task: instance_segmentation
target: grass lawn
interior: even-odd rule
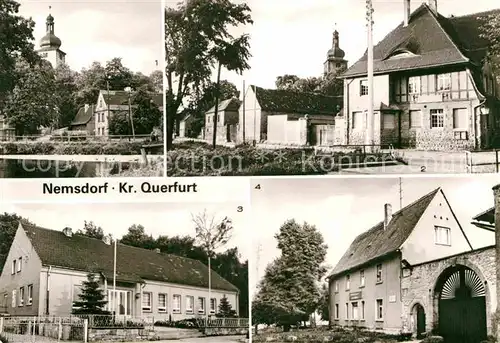
[[[358,153],[346,152],[336,152],[326,155],[316,155],[314,149],[309,147],[299,148],[266,149],[249,146],[226,147],[220,146],[214,148],[206,143],[198,142],[183,142],[174,144],[173,148],[167,152],[167,176],[252,176],[257,175],[261,176],[284,175],[320,175],[338,171],[338,163],[357,165],[367,162],[381,162],[389,160],[387,154],[374,154],[362,156]]]

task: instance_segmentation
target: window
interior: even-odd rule
[[[364,270],[361,270],[360,273],[360,286],[363,287],[365,286],[365,277]]]
[[[20,287],[19,292],[19,307],[25,306],[24,305],[24,287]]]
[[[441,74],[437,75],[437,91],[446,91],[451,89],[451,74],[449,73],[444,73],[446,74]]]
[[[198,300],[198,313],[205,313],[205,298],[203,297],[199,297]]]
[[[346,278],[346,290],[349,290],[350,288],[350,275],[347,275]]]
[[[335,317],[334,316],[335,319],[339,319],[339,304],[335,304],[335,310],[334,315]]]
[[[444,114],[443,109],[431,109],[430,112],[430,122],[431,120],[430,127],[433,128],[443,128],[444,126]]]
[[[350,319],[349,318],[349,305],[347,302],[345,305],[345,312],[346,320]]]
[[[435,244],[441,245],[445,245],[449,246],[451,245],[451,241],[450,228],[435,226]]]
[[[207,119],[207,123],[210,123],[210,117],[208,114]]]
[[[220,114],[218,114],[217,119],[217,123],[221,122],[220,121],[220,116],[221,118]]]
[[[410,110],[409,112],[409,116],[410,128],[420,128],[422,125],[422,114],[421,110]]]
[[[32,305],[33,301],[33,285],[28,285],[27,288],[27,305]]]
[[[361,80],[360,83],[360,96],[368,95],[368,81],[366,80]]]
[[[158,294],[158,312],[161,313],[166,313],[167,311],[167,294],[163,294],[162,293]]]
[[[11,305],[14,309],[16,307],[17,297],[17,292],[16,290],[12,290],[12,298]]]
[[[358,320],[359,318],[358,308],[358,304],[357,302],[353,302],[352,305],[352,319],[354,320]]]
[[[361,319],[364,320],[365,318],[365,303],[363,300],[361,303]]]
[[[152,293],[148,292],[144,292],[142,296],[142,311],[145,312],[151,312],[152,310]]]
[[[381,299],[377,299],[376,302],[376,320],[383,320],[383,300]]]
[[[21,256],[18,260],[17,267],[17,271],[18,273],[21,272],[22,266],[22,258]]]
[[[363,112],[359,111],[357,112],[352,112],[352,129],[360,130],[362,129],[363,121]]]
[[[391,113],[387,113],[383,114],[383,128],[386,129],[394,129],[395,127],[395,115]]]
[[[338,292],[339,290],[339,282],[337,281],[335,281],[335,287],[334,285],[335,289],[335,292]]]
[[[462,129],[466,130],[468,126],[467,123],[468,112],[466,108],[455,108],[457,109],[453,109],[453,128],[456,129]]]
[[[216,311],[216,298],[211,298],[210,301],[210,313],[215,313]]]
[[[412,76],[414,77],[409,77],[408,82],[408,93],[411,94],[420,94],[421,92],[420,77],[418,76]]]
[[[177,295],[173,295],[172,309],[172,313],[181,313],[181,295],[175,294]],[[187,312],[187,307],[186,310]]]
[[[378,283],[382,282],[382,264],[378,264],[376,267],[376,282]]]
[[[13,260],[12,264],[12,268],[11,272],[13,276],[16,272],[17,268],[16,264],[17,266],[17,260]]]
[[[194,311],[194,297],[192,296],[187,296],[186,299],[186,313],[188,314],[192,314]]]

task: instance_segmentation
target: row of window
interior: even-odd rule
[[[97,133],[95,133],[99,136],[102,136],[106,134],[106,128],[104,127],[98,127],[97,129]]]
[[[382,266],[382,264],[378,264],[376,267],[376,283],[382,283],[383,279]],[[365,285],[365,274],[364,270],[360,270],[360,286],[358,287],[364,287]],[[350,290],[351,284],[351,275],[346,275],[346,285],[345,289],[346,291]],[[339,292],[339,281],[335,281],[335,292]]]
[[[105,112],[99,112],[97,113],[96,114],[97,122],[105,122]]]
[[[197,314],[205,314],[206,308],[206,297],[198,297],[195,308],[195,296],[185,296],[185,314],[195,314],[195,310]],[[142,312],[152,312],[153,308],[153,292],[144,292],[142,296]],[[164,293],[159,293],[157,296],[157,311],[160,313],[167,313],[168,305],[168,294]],[[181,313],[182,307],[182,296],[178,294],[174,294],[172,297],[172,305],[171,307],[172,313]],[[210,298],[210,313],[212,314],[216,313],[217,303],[216,298]]]
[[[451,91],[452,79],[452,73],[445,73],[441,74],[435,75],[435,91],[440,92],[447,91]],[[408,78],[407,84],[408,88],[408,94],[422,94],[421,80],[421,76],[414,76]],[[363,78],[360,82],[359,92],[360,96],[368,95],[368,80]]]
[[[345,320],[365,320],[365,301],[361,301],[360,304],[356,301],[355,302],[347,303],[345,305]],[[383,299],[377,299],[375,302],[375,319],[378,321],[382,321],[384,318],[384,310],[383,305],[384,307]],[[336,320],[340,320],[339,311],[339,304],[335,304],[334,317]]]
[[[24,286],[19,288],[19,293],[17,289],[12,290],[12,294],[11,305],[12,308],[19,307],[27,306],[31,306],[33,301],[33,285],[29,285],[25,287]],[[7,299],[8,295],[4,293],[4,303],[7,304]]]
[[[469,112],[467,108],[454,108],[453,111],[452,122],[453,129],[460,130],[467,130],[469,126],[468,116]],[[352,113],[352,121],[351,123],[352,129],[359,130],[367,129],[368,117],[368,112],[357,111]],[[445,124],[445,117],[443,109],[430,109],[430,128],[444,128]],[[409,128],[422,128],[422,110],[409,110]],[[383,129],[394,129],[396,126],[396,118],[395,114],[389,113],[384,113],[382,120],[382,125]]]
[[[210,123],[212,121],[213,123],[213,115],[208,115],[207,118],[207,123]],[[220,121],[221,116],[220,113],[217,117],[217,123],[221,122]]]

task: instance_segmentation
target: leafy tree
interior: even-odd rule
[[[321,296],[318,284],[326,272],[326,268],[323,264],[327,253],[327,247],[321,234],[314,226],[305,223],[301,225],[293,220],[288,220],[283,224],[275,237],[278,242],[278,247],[281,251],[281,256],[267,266],[264,277],[261,281],[255,302],[256,310],[259,314],[255,319],[254,324],[265,323],[272,323],[283,326],[284,330],[289,330],[291,325],[308,319],[311,314],[317,309]]]
[[[134,74],[127,68],[122,64],[122,58],[114,58],[107,62],[105,68],[105,79],[108,79],[110,90],[122,90],[128,87],[135,88],[134,79]]]
[[[141,225],[134,224],[128,229],[128,233],[124,235],[120,241],[120,243],[127,245],[144,248],[147,249],[151,249],[155,248],[153,236],[145,234],[145,228]]]
[[[39,65],[31,66],[26,61],[19,61],[16,66],[16,73],[18,76],[17,84],[14,89],[9,95],[6,102],[5,113],[9,124],[14,127],[18,135],[31,134],[37,133],[40,127],[54,127],[58,117],[58,112],[57,105],[59,101],[56,90],[55,75],[54,71],[50,64],[45,61]]]
[[[330,319],[329,312],[329,288],[327,283],[323,283],[321,287],[321,296],[318,303],[318,311],[321,317],[321,320],[327,321]]]
[[[57,96],[57,107],[59,111],[58,127],[68,127],[74,119],[79,107],[77,101],[76,95],[78,90],[76,81],[77,77],[77,73],[71,70],[67,64],[59,64],[55,70],[55,89]]]
[[[282,76],[278,76],[275,83],[277,89],[288,90],[299,92],[317,93],[332,96],[339,96],[343,94],[343,80],[339,78],[332,76],[300,78],[298,76],[286,74]]]
[[[99,239],[103,239],[104,237],[104,230],[99,226],[95,225],[93,221],[84,221],[84,225],[83,229],[77,231],[77,234],[82,235],[93,238]]]
[[[480,37],[488,41],[488,58],[496,74],[497,82],[500,82],[500,13],[495,13],[488,16],[480,26]]]
[[[134,94],[131,100],[133,106],[135,107],[133,113],[133,117],[135,132],[137,134],[150,134],[154,128],[159,126],[163,120],[162,112],[154,102],[153,102],[151,93],[146,91],[142,88],[139,88]]]
[[[214,65],[219,63],[228,70],[240,73],[249,68],[248,61],[250,56],[249,49],[249,36],[245,35],[235,38],[229,33],[229,26],[252,24],[250,9],[247,4],[236,4],[228,0],[213,1],[209,0],[191,0],[175,9],[169,8],[165,9],[166,88],[167,148],[171,148],[176,121],[181,120],[177,111],[187,96],[197,97],[204,85],[210,81]]]
[[[113,114],[108,120],[108,129],[110,135],[131,135],[132,133],[128,111],[124,110],[126,111],[114,112]]]
[[[29,220],[18,215],[13,213],[4,213],[0,215],[0,266],[4,266],[6,259],[20,222],[23,223],[33,224]]]
[[[224,294],[223,298],[221,298],[218,310],[217,317],[226,318],[232,318],[236,317],[236,311],[232,309],[232,307],[228,300],[226,296]]]
[[[156,93],[163,93],[163,75],[162,71],[158,70],[154,70],[149,76],[149,80],[152,86],[152,91]]]
[[[87,275],[87,280],[82,282],[82,287],[81,292],[78,296],[79,300],[74,302],[72,314],[105,315],[110,314],[110,313],[104,309],[107,303],[106,297],[103,290],[100,287],[99,280],[96,280],[95,276],[92,272]]]
[[[233,98],[239,98],[240,93],[234,84],[226,80],[222,80],[219,85],[219,89],[217,92],[217,84],[213,82],[206,85],[201,92],[201,97],[199,97],[190,103],[186,110],[186,115],[190,114],[194,117],[194,121],[191,127],[191,131],[190,133],[192,137],[198,137],[205,123],[205,113],[215,105],[215,101],[218,94],[221,101],[222,100]]]
[[[0,36],[0,109],[8,94],[13,90],[17,83],[16,64],[20,57],[31,65],[40,63],[40,57],[34,50],[34,44],[31,42],[34,40],[33,31],[35,23],[31,18],[29,19],[24,18],[18,14],[20,5],[17,1],[11,0],[0,0],[0,24],[1,22]]]
[[[93,104],[97,102],[98,95],[101,89],[106,89],[106,80],[105,69],[100,62],[93,62],[87,70],[86,68],[82,69],[77,78],[77,85],[78,91],[77,98],[79,104]]]

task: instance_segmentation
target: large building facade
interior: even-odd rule
[[[202,315],[215,315],[222,298],[226,298],[234,310],[238,311],[239,290],[212,270],[211,275],[211,290],[208,289],[208,268],[199,261],[153,251],[117,244],[116,274],[115,285],[113,285],[113,263],[114,247],[108,236],[100,240],[74,234],[68,227],[62,231],[50,230],[20,223],[0,278],[0,309],[11,316],[70,316],[82,288],[82,283],[90,272],[96,276],[106,297],[108,310],[122,317],[153,317],[157,320],[179,320]]]
[[[410,333],[419,338],[430,332],[441,335],[453,342],[480,341],[493,332],[493,320],[496,307],[496,258],[494,246],[490,246],[473,249],[444,194],[443,189],[437,189],[393,214],[390,205],[385,205],[384,220],[356,238],[341,259],[329,277],[330,297],[330,325],[359,327],[393,333]]]
[[[345,133],[347,144],[367,144],[367,131],[372,131],[375,144],[431,150],[460,150],[486,148],[498,145],[500,109],[500,87],[492,71],[487,53],[489,42],[481,36],[481,25],[492,14],[499,13],[500,10],[447,18],[438,13],[436,0],[425,3],[410,13],[410,0],[404,0],[403,22],[373,48],[374,64],[373,94],[374,100],[374,124],[371,128],[367,115],[368,104],[367,53],[342,75],[345,79],[344,94]]]

